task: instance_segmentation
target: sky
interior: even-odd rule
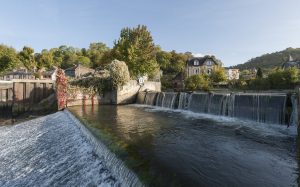
[[[19,50],[25,45],[33,47],[37,53],[44,49],[48,49],[62,45],[69,45],[80,48],[87,48],[91,42],[103,42],[112,48],[114,41],[118,39],[121,29],[125,27],[134,27],[140,24],[146,25],[151,33],[156,45],[160,45],[162,49],[168,51],[175,50],[179,52],[191,52],[195,54],[207,54],[214,55],[227,66],[243,63],[262,54],[283,50],[289,47],[300,48],[300,0],[198,0],[50,0],[0,0],[0,43],[13,47]]]

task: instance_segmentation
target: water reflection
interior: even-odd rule
[[[93,108],[86,105],[86,109],[72,106],[71,111],[81,118],[94,133],[99,138],[128,165],[139,174],[140,178],[151,186],[293,186],[297,185],[298,171],[295,147],[295,136],[289,134],[284,126],[271,131],[265,128],[259,131],[237,122],[227,121],[219,121],[198,117],[191,118],[184,114],[178,112],[153,110],[148,108],[129,106],[97,106]]]

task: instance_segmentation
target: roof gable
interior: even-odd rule
[[[219,60],[216,60],[214,56],[206,56],[204,57],[195,57],[188,60],[187,63],[188,66],[201,66],[205,65],[205,62],[209,60],[211,60],[214,64],[215,65],[220,65],[218,61]],[[195,63],[193,62],[198,61],[199,63],[199,65],[195,65]],[[198,64],[197,62],[196,64]]]

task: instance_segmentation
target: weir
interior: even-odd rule
[[[298,124],[297,99],[296,95],[277,93],[190,93],[178,92],[180,93],[172,92],[139,92],[137,104],[151,105],[165,108],[187,110],[197,113],[202,113],[236,118],[241,119],[249,120],[262,123],[293,125]],[[144,102],[142,102],[144,96]]]

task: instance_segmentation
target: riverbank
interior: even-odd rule
[[[65,112],[58,112],[11,126],[0,126],[0,134],[1,138],[0,147],[0,179],[0,186],[120,186],[120,182],[106,166],[104,160],[96,155],[91,146],[78,128]]]

